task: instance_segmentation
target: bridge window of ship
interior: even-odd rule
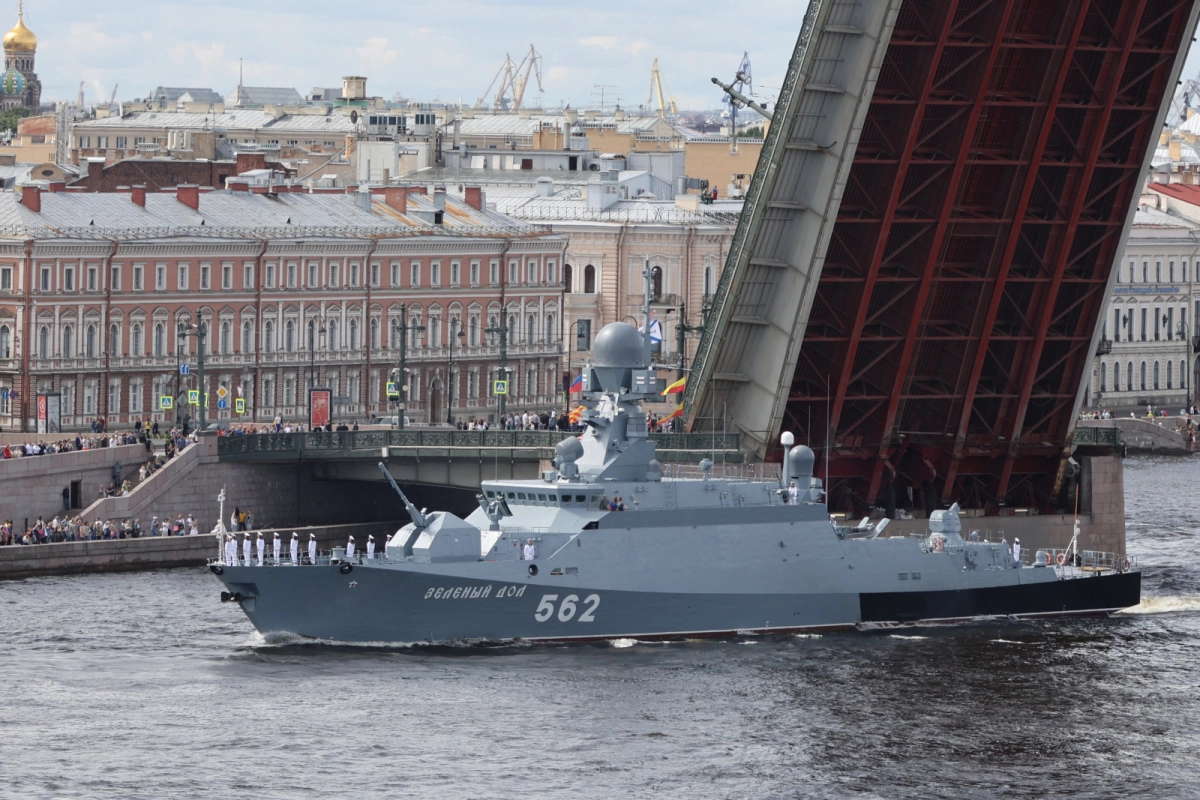
[[[586,505],[588,501],[587,496],[583,495],[577,495],[575,498],[575,502],[582,505]]]
[[[543,494],[538,494],[538,501],[541,503],[546,503],[548,500],[547,495]]]

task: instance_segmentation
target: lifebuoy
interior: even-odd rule
[[[1119,569],[1121,573],[1128,572],[1131,568],[1131,561],[1127,556],[1119,560]]]
[[[350,563],[344,563],[338,568],[342,574],[348,574],[352,571],[353,567]]]
[[[1060,552],[1055,559],[1056,563],[1060,566],[1062,566],[1066,563],[1067,557],[1065,552]]]
[[[211,572],[216,575],[220,575],[223,574],[224,570],[222,566],[218,564],[211,564],[210,567]]]

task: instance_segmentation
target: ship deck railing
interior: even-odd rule
[[[325,566],[345,564],[361,565],[371,560],[364,551],[358,551],[351,557],[346,557],[343,547],[328,551],[318,551],[315,562],[311,560],[306,550],[302,550],[298,555],[298,563],[293,564],[289,554],[283,553],[277,560],[271,555],[264,555],[263,567],[286,566]],[[218,558],[209,558],[207,565],[234,566],[258,566],[257,554],[253,554],[247,562],[238,552],[237,563],[231,564],[226,561],[223,554]],[[388,562],[392,561],[383,551],[376,551],[373,560]]]
[[[1065,576],[1080,577],[1135,570],[1139,568],[1137,557],[1107,551],[1081,550],[1075,551],[1069,548],[1039,548],[1028,554],[1022,552],[1023,566],[1053,568]],[[1044,557],[1039,565],[1039,554],[1044,554]]]
[[[720,462],[713,464],[707,476],[710,479],[726,480],[732,482],[757,483],[779,483],[781,474],[781,465],[772,463],[726,463]],[[670,480],[700,480],[706,478],[705,473],[698,464],[670,462],[661,465],[663,478]]]

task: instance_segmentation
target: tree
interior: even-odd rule
[[[18,121],[30,115],[29,109],[22,106],[16,106],[0,113],[0,132],[16,133]]]
[[[763,126],[759,125],[747,128],[737,134],[735,138],[758,139],[764,139],[764,131]]]

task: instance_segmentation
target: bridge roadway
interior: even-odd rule
[[[220,437],[216,446],[220,463],[308,464],[314,480],[383,480],[375,464],[385,459],[394,478],[401,482],[476,490],[484,479],[536,479],[554,456],[555,444],[572,434],[555,431],[376,430],[370,431],[262,434]],[[661,463],[696,463],[706,456],[729,464],[743,461],[738,434],[651,433],[650,437],[658,449],[658,457]]]

